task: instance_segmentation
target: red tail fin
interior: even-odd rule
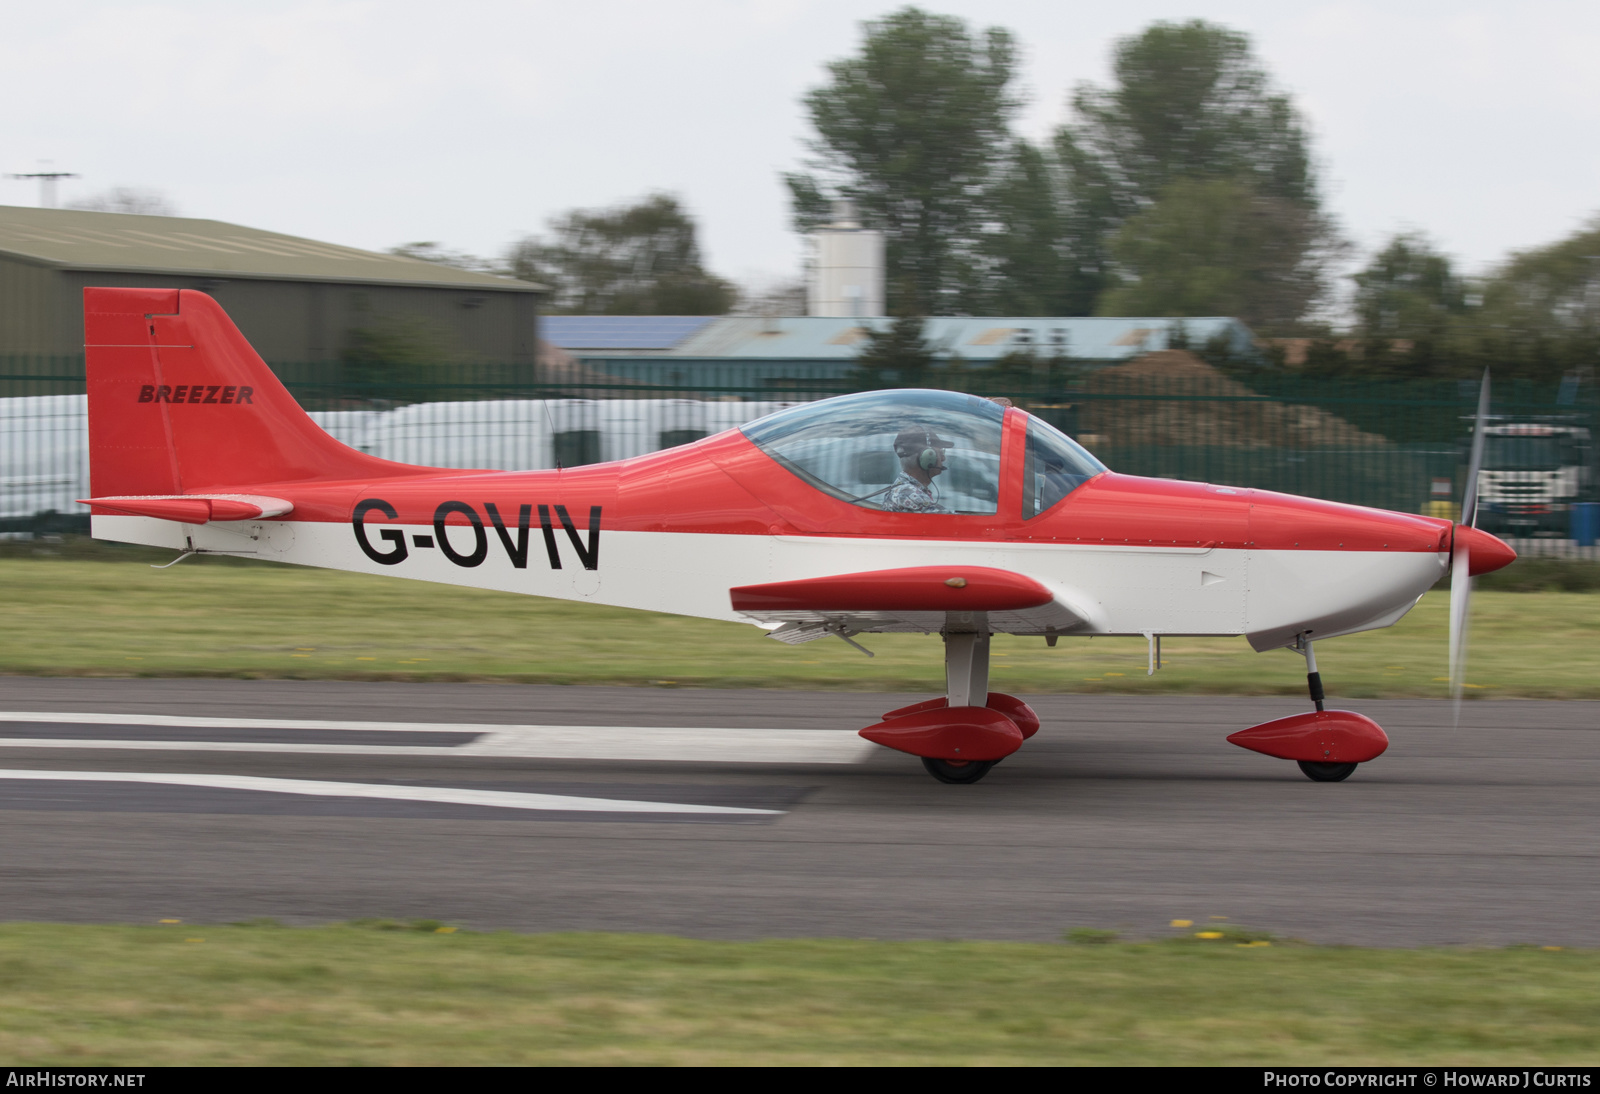
[[[333,439],[309,418],[212,298],[193,290],[90,288],[84,289],[91,481],[93,496],[168,495],[274,482],[397,476],[428,470],[368,456]]]

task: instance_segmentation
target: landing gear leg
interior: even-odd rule
[[[1325,693],[1320,673],[1317,669],[1312,641],[1307,633],[1299,637],[1298,648],[1306,659],[1308,691],[1317,711],[1322,712],[1325,708]],[[1357,763],[1338,763],[1298,761],[1298,766],[1307,777],[1316,782],[1338,782],[1348,778],[1357,768]]]
[[[947,684],[947,703],[949,707],[982,706],[987,702],[991,637],[986,624],[986,617],[976,622],[964,622],[954,624],[972,629],[957,630],[947,629],[943,632]],[[963,618],[976,619],[984,613],[959,613]]]
[[[947,704],[949,708],[985,705],[987,701],[991,638],[985,613],[952,613],[947,613],[947,624],[944,633]],[[972,784],[983,778],[998,761],[962,761],[928,758],[921,760],[927,772],[940,782],[951,784]]]
[[[1325,708],[1325,695],[1321,678],[1316,664],[1312,641],[1305,633],[1298,638],[1297,648],[1306,660],[1308,691],[1317,711],[1322,712]]]

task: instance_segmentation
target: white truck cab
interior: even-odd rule
[[[1499,535],[1567,537],[1572,503],[1589,499],[1592,477],[1590,431],[1584,427],[1557,422],[1513,421],[1486,426],[1484,452],[1479,478],[1479,527]]]

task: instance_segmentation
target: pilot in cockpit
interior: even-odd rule
[[[933,479],[947,470],[945,459],[947,450],[954,445],[926,428],[909,428],[899,433],[894,440],[894,450],[901,464],[900,473],[884,495],[881,506],[885,511],[925,513],[951,513],[951,509],[940,502]]]

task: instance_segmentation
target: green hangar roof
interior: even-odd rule
[[[131,214],[0,206],[0,256],[66,270],[185,275],[202,277],[381,284],[521,293],[544,292],[544,286],[387,253],[378,253],[211,220]]]

